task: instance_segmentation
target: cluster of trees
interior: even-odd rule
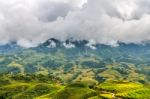
[[[82,62],[81,65],[85,67],[94,68],[101,68],[105,67],[106,64],[104,62],[100,62],[96,63],[98,62],[88,61],[84,61],[86,62]]]
[[[30,82],[35,81],[43,83],[52,83],[59,82],[63,82],[61,78],[52,76],[51,74],[46,75],[38,74],[12,74],[7,73],[3,74],[0,74],[0,85],[4,85],[9,84],[12,82],[10,81],[15,81]]]

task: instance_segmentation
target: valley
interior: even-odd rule
[[[76,47],[72,48],[67,48],[63,46],[61,42],[57,41],[58,42],[54,41],[57,46],[52,48],[46,47],[52,43],[47,41],[39,46],[32,48],[22,48],[15,45],[11,49],[10,45],[1,46],[0,49],[0,99],[149,99],[150,87],[150,63],[149,59],[150,51],[150,44],[145,45],[127,44],[121,44],[117,47],[113,47],[105,45],[92,45],[97,49],[92,49],[86,45],[89,41],[69,42]],[[8,49],[4,51],[3,48]]]

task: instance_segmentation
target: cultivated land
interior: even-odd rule
[[[60,41],[55,41],[57,47],[53,48],[46,47],[51,44],[48,41],[35,48],[31,48],[25,49],[13,44],[2,46],[0,48],[0,99],[150,99],[150,45],[148,44],[144,45],[128,44],[121,44],[117,47],[113,47],[104,45],[95,45],[96,49],[92,49],[86,46],[85,46],[88,41],[69,42],[77,46],[74,48],[65,48]]]

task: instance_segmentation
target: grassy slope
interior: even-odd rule
[[[68,85],[62,85],[59,83],[47,83],[35,81],[29,82],[17,81],[10,84],[6,85],[0,87],[0,99],[11,99],[9,98],[16,99],[106,99],[119,98],[138,99],[149,99],[150,95],[150,88],[147,86],[149,85],[145,86],[143,84],[130,82],[124,81],[109,81],[95,85],[88,85],[87,83],[83,82],[76,82]]]
[[[114,58],[114,61],[112,62],[101,59],[103,57],[95,55],[86,56],[82,55],[72,59],[63,52],[58,52],[54,54],[50,53],[41,53],[34,51],[27,50],[20,54],[14,55],[2,55],[0,58],[0,71],[2,72],[7,69],[11,71],[11,74],[19,73],[19,74],[23,75],[26,73],[30,72],[34,74],[41,74],[46,75],[51,74],[52,76],[60,78],[66,84],[60,84],[56,81],[55,83],[47,82],[43,82],[51,79],[43,77],[40,79],[42,77],[38,77],[34,79],[31,77],[25,79],[28,81],[13,80],[7,77],[3,77],[0,81],[0,99],[6,97],[3,99],[11,99],[9,98],[18,99],[51,99],[94,99],[107,98],[105,99],[117,98],[122,97],[120,98],[139,99],[147,99],[150,97],[149,92],[150,94],[150,88],[139,83],[124,82],[113,81],[116,80],[126,80],[134,82],[138,82],[139,80],[143,82],[144,80],[144,84],[148,83],[150,79],[149,76],[149,72],[150,68],[149,64],[145,63],[136,64],[136,62],[132,62],[124,60],[118,62]],[[87,82],[85,84],[69,84],[77,81]],[[103,81],[106,80],[104,83],[97,84],[100,82],[96,78],[96,77]],[[92,83],[96,84],[90,88],[86,86]],[[23,77],[15,77],[15,79],[19,79]],[[107,63],[103,65],[103,61]],[[40,80],[36,81],[37,78]],[[70,62],[72,64],[69,66]],[[113,80],[111,82],[108,80]],[[29,79],[32,81],[27,80]],[[144,57],[143,60],[144,61]]]
[[[149,92],[150,94],[150,88],[148,88],[143,85],[139,83],[128,82],[124,81],[122,82],[114,81],[112,82],[107,82],[103,83],[99,86],[98,87],[101,91],[102,89],[102,94],[100,96],[104,97],[107,98],[105,97],[112,98],[110,97],[114,98],[112,97],[120,98],[137,99],[149,99],[150,95]]]

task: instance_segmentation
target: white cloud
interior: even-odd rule
[[[144,41],[150,41],[150,1],[146,0],[87,0],[89,1],[83,0],[26,0],[0,0],[0,44],[4,44],[13,41],[17,41],[19,45],[31,47],[30,46],[36,45],[40,43],[45,41],[50,38],[54,38],[62,40],[67,40],[65,39],[73,38],[77,40],[88,40],[93,39],[97,43],[111,45],[117,45],[118,41],[126,43],[140,43]]]
[[[90,41],[85,45],[88,47],[94,50],[96,49],[96,45],[95,47],[96,43],[95,41],[91,39],[92,40],[88,40]]]
[[[52,40],[49,40],[49,42],[50,44],[46,47],[51,48],[55,48],[56,47],[56,43]]]
[[[21,46],[22,47],[27,48],[34,47],[38,46],[35,44],[35,45],[32,43],[33,42],[25,39],[21,39],[19,40],[18,40],[17,44]]]
[[[75,48],[75,45],[69,42],[67,45],[67,43],[63,43],[63,46],[66,48],[70,49],[71,48]]]

